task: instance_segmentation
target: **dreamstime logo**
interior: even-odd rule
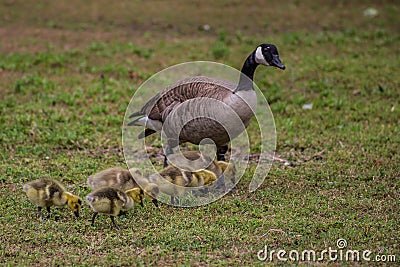
[[[157,184],[161,192],[157,199],[168,204],[190,207],[208,204],[220,198],[232,189],[244,174],[249,163],[250,145],[250,138],[246,130],[246,126],[251,119],[257,123],[258,129],[255,140],[259,140],[260,156],[249,186],[249,191],[253,192],[261,185],[268,173],[273,161],[276,144],[276,133],[273,115],[263,94],[249,78],[247,85],[253,85],[254,90],[246,90],[234,93],[228,91],[234,91],[237,87],[241,72],[229,66],[217,63],[200,61],[202,62],[191,62],[175,65],[157,73],[144,82],[136,91],[127,108],[125,115],[122,134],[123,150],[126,162],[129,168],[140,168],[149,181]],[[174,148],[174,153],[168,156],[168,163],[186,171],[198,171],[206,168],[213,162],[204,160],[190,161],[183,156],[180,147],[181,135],[196,138],[194,143],[199,144],[199,150],[202,155],[201,159],[214,159],[217,148],[217,143],[221,144],[222,140],[230,140],[230,154],[229,161],[234,167],[235,172],[234,179],[226,179],[227,170],[221,177],[225,186],[221,187],[218,181],[207,186],[189,187],[182,187],[165,181],[157,172],[152,163],[148,154],[150,147],[163,147],[164,151]],[[201,83],[213,90],[218,87],[227,97],[214,97],[212,91],[200,97],[189,98],[182,102],[175,100],[180,97],[173,95],[172,89]],[[158,109],[157,101],[165,95],[172,95],[168,105],[171,109],[168,116],[162,118],[163,123],[147,119],[148,112],[154,108]],[[152,143],[149,147],[145,139],[138,139],[139,135],[143,136],[144,128],[156,129],[161,139],[152,139]],[[133,118],[131,114],[139,114],[139,118]],[[146,182],[137,181],[144,188]],[[180,90],[181,94],[187,94],[184,88]],[[216,136],[204,138],[211,133]],[[195,125],[200,121],[202,128]],[[140,114],[143,106],[146,112]],[[172,198],[180,200],[172,203]],[[136,119],[136,124],[131,122]]]
[[[263,261],[273,261],[276,259],[280,261],[290,261],[294,262],[305,261],[312,262],[333,261],[358,261],[391,262],[396,262],[396,255],[377,254],[374,256],[372,255],[372,251],[367,249],[363,250],[357,250],[347,249],[347,241],[341,238],[336,241],[336,248],[328,247],[330,248],[319,251],[306,249],[301,251],[297,250],[293,250],[287,251],[282,249],[276,250],[269,250],[267,245],[265,245],[264,249],[258,251],[257,256],[258,260]]]
[[[336,244],[339,249],[343,249],[343,248],[347,247],[347,241],[345,239],[339,238],[336,243]]]

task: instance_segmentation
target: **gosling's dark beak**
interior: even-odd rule
[[[141,207],[144,207],[143,201],[141,201],[140,204]]]
[[[74,215],[78,218],[79,218],[79,211],[74,211]]]
[[[158,203],[157,199],[153,199],[152,202],[156,207],[158,207]]]
[[[285,70],[285,67],[280,60],[278,55],[273,55],[273,58],[271,63],[272,63],[271,65],[281,69],[284,70]]]

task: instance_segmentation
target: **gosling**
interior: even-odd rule
[[[214,173],[208,170],[203,170],[191,172],[180,169],[172,165],[168,165],[165,169],[161,170],[158,174],[155,174],[149,177],[150,182],[157,184],[160,188],[161,191],[171,196],[171,204],[175,204],[176,197],[182,195],[184,191],[184,187],[198,187],[206,185],[216,181],[217,177]],[[179,186],[177,187],[173,186],[173,184]]]
[[[71,193],[66,191],[63,185],[59,182],[54,180],[48,179],[37,179],[39,180],[32,181],[28,183],[23,186],[23,191],[25,191],[28,198],[31,202],[37,205],[38,209],[38,214],[41,219],[43,218],[42,212],[42,208],[46,207],[48,213],[48,217],[50,217],[50,207],[54,205],[57,206],[62,206],[67,205],[73,212],[76,217],[79,217],[79,211],[82,205],[82,201],[79,197],[74,195]]]
[[[91,225],[94,226],[94,222],[96,217],[99,213],[105,214],[110,216],[113,226],[119,228],[114,219],[114,217],[120,214],[120,212],[124,212],[129,210],[134,207],[134,202],[138,202],[142,200],[142,196],[139,188],[130,189],[125,192],[119,189],[111,187],[104,187],[97,189],[86,196],[86,202],[90,205],[94,212],[91,221]]]
[[[190,161],[196,161],[200,159],[203,165],[209,164],[205,169],[214,173],[217,177],[216,188],[219,189],[225,190],[226,185],[228,181],[233,185],[235,184],[235,180],[236,170],[235,165],[231,162],[213,160],[209,157],[201,154],[197,151],[185,151],[181,154]],[[174,154],[169,156],[174,158]],[[176,154],[176,158],[180,155]],[[203,167],[205,166],[200,166]]]
[[[135,180],[130,171],[127,170],[121,167],[113,167],[104,170],[100,172],[88,177],[87,182],[88,186],[92,188],[92,189],[96,189],[101,187],[110,186],[120,189],[124,191],[134,188],[138,186]],[[140,170],[134,168],[130,170],[134,173],[136,179],[142,179],[142,175]]]
[[[158,208],[158,203],[157,198],[159,194],[159,189],[157,185],[152,183],[149,183],[148,180],[143,177],[141,172],[139,169],[135,168],[128,170],[121,167],[113,167],[107,169],[88,177],[87,182],[88,186],[94,189],[102,187],[113,187],[121,190],[125,192],[130,189],[137,188],[141,189],[141,194],[150,200]],[[145,184],[143,190],[134,179],[142,181],[142,184]],[[143,208],[143,200],[139,203]],[[142,196],[141,200],[145,199]],[[131,176],[133,172],[134,176]]]
[[[213,172],[217,175],[218,178],[216,184],[216,189],[225,191],[228,182],[230,183],[233,188],[236,182],[236,169],[235,164],[231,162],[219,161],[213,161],[213,162],[207,169]]]

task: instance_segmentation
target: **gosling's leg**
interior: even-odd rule
[[[119,226],[115,223],[114,216],[110,216],[113,226],[117,228],[118,230],[119,228]]]
[[[171,154],[173,154],[173,150],[172,149],[168,144],[165,149],[164,162],[163,166],[165,169],[168,165],[167,156]]]
[[[47,207],[46,208],[47,212],[48,212],[47,218],[50,218],[51,214],[50,216],[50,206],[49,206]]]
[[[160,207],[158,205],[158,200],[157,199],[153,199],[152,202],[156,207]]]
[[[118,215],[119,216],[125,216],[127,213],[127,211],[123,211],[121,210]]]
[[[217,147],[217,153],[216,151],[217,160],[220,161],[225,161],[225,155],[228,150],[228,145],[222,145],[224,146]]]
[[[40,219],[43,219],[42,212],[42,207],[39,207],[38,205],[38,209],[36,210],[38,210],[38,214]]]
[[[172,196],[172,194],[170,198],[171,198],[170,204],[176,208],[176,207],[175,205],[180,203],[179,198],[176,196]]]
[[[99,212],[94,212],[91,220],[91,226],[94,226],[94,222],[96,217],[98,213]]]
[[[165,157],[163,165],[163,168],[166,168],[168,165],[167,158]]]

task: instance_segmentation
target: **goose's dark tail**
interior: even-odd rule
[[[157,132],[156,131],[151,129],[146,129],[138,135],[138,139],[141,139],[153,134]]]

